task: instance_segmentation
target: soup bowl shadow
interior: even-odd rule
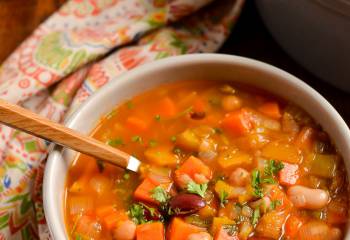
[[[344,121],[334,108],[317,92],[299,79],[286,72],[268,64],[255,60],[237,56],[218,54],[194,54],[165,59],[141,66],[123,75],[112,81],[91,97],[65,122],[66,126],[86,134],[90,133],[98,123],[101,117],[111,111],[118,104],[138,94],[162,84],[182,80],[208,80],[213,81],[222,80],[234,83],[247,85],[262,89],[298,105],[311,115],[323,128],[329,135],[344,159],[348,177],[350,172],[350,130]],[[53,239],[68,239],[65,224],[64,209],[65,183],[69,167],[77,152],[52,144],[45,170],[43,189],[44,209],[48,226]],[[348,230],[344,239],[350,239]]]

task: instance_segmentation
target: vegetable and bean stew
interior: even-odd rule
[[[348,214],[348,182],[343,161],[328,136],[313,119],[297,106],[261,91],[243,86],[236,86],[222,82],[189,81],[164,85],[135,97],[121,105],[102,119],[92,135],[105,143],[134,155],[143,162],[139,173],[129,172],[84,155],[79,155],[70,168],[67,181],[65,203],[67,230],[71,239],[158,240],[257,240],[280,239],[336,240],[344,237]]]

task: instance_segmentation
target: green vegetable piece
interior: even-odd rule
[[[258,223],[260,216],[260,210],[261,209],[257,208],[255,210],[254,208],[252,219],[252,224],[255,225]]]
[[[134,220],[135,224],[142,224],[147,222],[147,219],[146,221],[145,216],[144,205],[135,203],[131,205],[129,209],[128,214],[132,220],[133,222]]]
[[[272,210],[276,209],[276,207],[281,205],[282,204],[281,200],[273,200],[272,202],[271,200],[270,207],[271,211]]]
[[[155,115],[154,119],[159,122],[161,120],[161,116],[158,114],[159,115]]]
[[[132,141],[133,142],[137,142],[142,143],[142,138],[140,136],[136,135],[134,137],[133,135],[131,139]]]
[[[129,101],[126,103],[128,109],[133,109],[134,107],[134,106],[133,102]]]
[[[262,198],[263,196],[262,189],[260,185],[261,183],[261,179],[259,170],[255,169],[252,172],[252,176],[251,185],[254,191],[253,190],[253,195],[256,197]]]
[[[77,234],[75,238],[75,240],[83,240],[83,237],[81,235]]]
[[[269,160],[267,163],[267,164],[264,169],[264,174],[267,176],[272,177],[278,174],[278,172],[284,168],[284,166],[282,162],[273,160]]]
[[[151,192],[152,193],[151,197],[157,201],[161,203],[166,203],[170,198],[170,197],[166,191],[160,186],[158,186],[154,188]]]
[[[176,136],[171,136],[170,140],[173,142],[176,142],[177,139]]]
[[[150,140],[149,143],[150,147],[154,147],[158,145],[156,144],[158,144],[156,140]]]
[[[204,198],[206,190],[207,190],[208,186],[206,183],[202,184],[198,184],[192,181],[190,181],[187,186],[187,191],[190,193],[196,194],[202,197],[203,198]]]
[[[220,203],[221,206],[224,207],[224,205],[228,202],[227,197],[228,197],[228,193],[225,191],[220,191],[219,197]]]
[[[107,144],[113,147],[115,147],[119,146],[124,145],[124,143],[122,139],[121,138],[117,138],[115,139],[109,139],[107,142]]]
[[[124,172],[123,179],[126,180],[130,179],[130,174],[126,172],[125,174]]]

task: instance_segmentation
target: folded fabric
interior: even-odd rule
[[[119,75],[140,65],[163,58],[184,54],[207,52],[215,52],[222,44],[227,37],[240,12],[244,0],[74,0],[69,1],[34,31],[3,64],[0,69],[0,98],[23,106],[55,121],[62,121],[90,96],[110,81],[118,81]],[[42,204],[42,179],[47,151],[48,143],[42,140],[0,124],[0,239],[51,239],[46,225]]]

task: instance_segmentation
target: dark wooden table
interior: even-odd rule
[[[273,39],[265,27],[255,7],[254,0],[247,0],[241,16],[230,37],[219,52],[233,54],[254,58],[272,64],[293,74],[306,82],[313,87],[332,103],[344,118],[350,125],[350,94],[334,88],[309,73],[286,54]],[[0,36],[0,61],[1,63],[28,34],[43,20],[62,4],[65,0],[0,0]]]

